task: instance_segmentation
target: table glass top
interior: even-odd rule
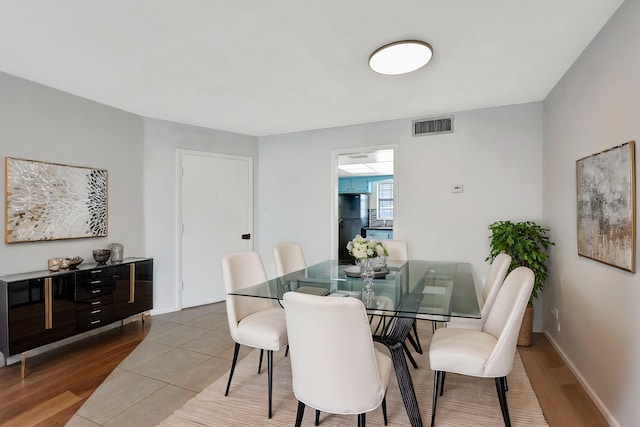
[[[366,308],[370,311],[379,314],[395,315],[412,317],[431,316],[442,316],[442,321],[446,321],[451,317],[481,318],[470,264],[466,263],[413,260],[400,262],[387,260],[388,273],[381,272],[373,282],[375,297]],[[340,265],[337,260],[329,260],[283,276],[275,278],[263,283],[238,290],[229,295],[257,297],[281,300],[285,292],[292,291],[311,293],[333,297],[359,297],[363,282],[356,272],[352,272],[355,266]]]

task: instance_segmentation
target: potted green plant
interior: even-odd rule
[[[546,251],[550,245],[555,245],[550,240],[548,236],[549,229],[543,227],[532,221],[527,221],[514,223],[510,221],[496,221],[488,227],[491,231],[490,242],[491,253],[485,260],[492,261],[499,254],[503,252],[511,256],[512,260],[509,272],[519,266],[525,266],[531,268],[535,275],[535,281],[518,339],[518,345],[525,346],[531,345],[532,339],[533,317],[533,301],[543,289],[548,276],[546,261],[548,256]]]

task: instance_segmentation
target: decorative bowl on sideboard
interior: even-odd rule
[[[84,261],[85,260],[81,257],[77,256],[72,258],[67,258],[69,265],[69,269],[73,269],[78,268],[76,267]]]
[[[98,264],[102,264],[106,263],[109,259],[111,250],[107,249],[94,249],[93,252],[93,258]]]
[[[78,265],[82,263],[85,260],[81,257],[77,256],[72,258],[64,257],[56,257],[48,259],[48,265],[49,271],[53,272],[70,270],[76,269]]]

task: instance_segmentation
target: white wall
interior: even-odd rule
[[[47,260],[52,257],[66,257],[81,256],[88,262],[93,262],[91,249],[107,247],[108,243],[119,242],[124,244],[124,256],[147,256],[144,247],[142,166],[143,160],[143,120],[138,116],[2,73],[0,75],[0,155],[55,163],[104,169],[108,169],[108,236],[104,238],[89,238],[53,241],[0,244],[0,275],[47,269]],[[5,225],[5,209],[0,209],[0,223]],[[4,162],[2,162],[0,175],[4,176]]]
[[[638,331],[640,323],[640,284],[638,276],[577,255],[575,162],[579,159],[631,140],[640,143],[640,57],[640,1],[626,0],[599,34],[554,89],[544,102],[544,221],[551,228],[557,245],[552,249],[550,280],[544,294],[545,315],[544,324],[546,331],[605,413],[612,425],[628,426],[639,425],[640,407],[637,403],[640,392],[640,342]],[[550,309],[559,308],[561,331],[557,333]]]
[[[485,276],[488,266],[484,261],[488,253],[489,224],[497,220],[542,220],[542,103],[528,104],[455,113],[455,133],[417,137],[411,137],[411,119],[399,120],[260,138],[259,197],[260,251],[269,275],[273,277],[275,270],[271,249],[281,241],[296,241],[302,245],[309,264],[331,257],[332,223],[337,175],[332,166],[333,152],[350,148],[397,145],[396,198],[395,238],[408,241],[411,257],[438,260],[459,260],[473,263],[477,279]],[[452,194],[449,188],[454,184],[464,184],[463,194]],[[538,315],[536,329],[541,329],[542,316]]]
[[[177,233],[177,182],[176,167],[177,149],[182,149],[254,157],[254,168],[257,169],[257,138],[248,136],[152,119],[144,119],[144,175],[145,215],[144,228],[146,236],[146,252],[155,259],[154,264],[154,314],[180,309],[178,302],[177,253],[178,242]],[[217,224],[212,220],[212,227],[223,227],[225,224]],[[257,194],[254,203],[255,208],[254,219],[257,211]],[[230,184],[234,183],[211,183],[212,186]],[[259,174],[254,170],[254,178]],[[254,189],[259,186],[254,181]],[[212,260],[212,262],[221,262],[221,260]]]
[[[113,241],[124,244],[124,256],[146,256],[154,258],[154,313],[177,310],[176,253],[176,150],[179,148],[253,157],[257,169],[257,138],[163,121],[148,119],[2,73],[0,74],[0,155],[48,162],[108,169],[108,237],[0,245],[0,275],[47,269],[47,259],[56,256],[82,256],[86,262],[92,262],[92,249],[105,247]],[[3,225],[5,212],[3,208],[0,212],[0,220]],[[4,161],[0,166],[4,176]],[[255,204],[257,212],[257,194]]]

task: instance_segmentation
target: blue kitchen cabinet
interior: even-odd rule
[[[371,193],[371,185],[367,177],[355,177],[353,178],[339,178],[339,184],[338,186],[339,194],[367,194]]]

